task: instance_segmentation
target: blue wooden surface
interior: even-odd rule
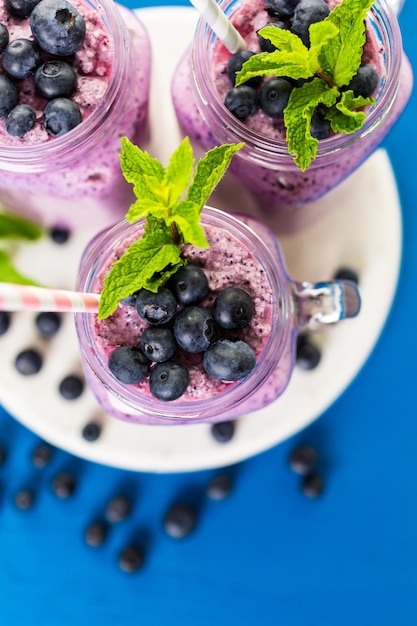
[[[384,145],[388,149],[396,175],[403,205],[404,243],[402,271],[396,299],[384,332],[364,369],[340,399],[309,428],[272,449],[231,469],[235,486],[229,498],[221,502],[208,501],[203,492],[214,471],[167,475],[137,474],[96,465],[55,450],[51,466],[35,471],[29,459],[38,438],[5,413],[0,413],[0,440],[8,449],[8,458],[0,470],[0,622],[1,626],[137,625],[279,624],[283,626],[372,626],[415,626],[417,617],[417,433],[415,312],[417,308],[417,216],[415,194],[417,159],[417,102],[414,94],[409,106]],[[130,518],[112,528],[107,543],[98,550],[84,545],[84,527],[102,511],[107,499],[120,490],[130,495],[134,504]],[[298,478],[288,469],[288,453],[301,441],[315,446],[319,455],[319,471],[326,483],[322,497],[311,501],[301,494]],[[193,534],[181,541],[172,540],[163,530],[162,519],[168,506],[180,497],[197,505],[200,520]],[[413,65],[417,68],[417,7],[407,0],[400,19],[405,47]],[[131,576],[120,571],[116,560],[121,549],[133,540],[143,547],[146,559],[141,571]],[[50,487],[54,474],[68,468],[78,479],[74,495],[66,501],[57,500]],[[29,484],[37,497],[34,507],[24,513],[13,506],[13,493]]]

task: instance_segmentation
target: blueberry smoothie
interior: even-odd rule
[[[10,208],[44,224],[76,228],[81,225],[99,228],[120,220],[132,198],[132,193],[119,170],[120,137],[127,135],[142,143],[146,134],[151,58],[150,43],[143,24],[126,8],[107,2],[87,2],[83,0],[43,0],[35,5],[31,14],[27,11],[23,16],[9,6],[17,3],[0,1],[0,23],[6,28],[8,44],[2,49],[0,70],[2,81],[12,85],[16,92],[15,106],[11,111],[3,110],[0,120],[0,199]],[[44,22],[51,23],[52,41],[54,36],[54,16],[60,11],[72,11],[81,21],[79,40],[71,49],[71,38],[62,49],[43,40]],[[28,48],[32,45],[32,66],[22,78],[14,73],[7,58],[19,55],[15,51],[23,42]],[[21,116],[29,111],[34,117],[32,122]]]
[[[301,171],[288,151],[282,112],[275,115],[273,109],[277,104],[277,90],[266,96],[263,88],[266,78],[254,86],[256,102],[253,107],[244,102],[245,113],[239,116],[227,102],[228,94],[233,88],[228,64],[232,56],[202,19],[198,24],[193,45],[180,61],[172,81],[172,96],[179,123],[184,132],[204,150],[225,141],[244,141],[246,145],[233,162],[229,170],[251,194],[266,217],[270,215],[280,230],[284,232],[303,227],[309,220],[310,207],[305,205],[321,197],[341,182],[361,164],[380,143],[398,118],[408,101],[412,86],[412,72],[408,61],[402,51],[400,34],[396,18],[384,0],[377,0],[367,17],[367,39],[363,51],[361,65],[371,69],[378,78],[369,94],[376,99],[376,105],[367,107],[365,125],[351,134],[323,133],[323,120],[317,115],[319,126],[317,131],[318,147],[317,156],[305,171]],[[293,2],[270,0],[225,0],[219,3],[247,43],[247,50],[256,54],[267,49],[269,42],[258,37],[258,30],[270,23],[280,28],[289,29],[295,21],[294,9],[311,0],[297,0]],[[338,0],[330,0],[326,3],[331,10]],[[265,107],[258,106],[268,98]],[[312,0],[320,3],[324,0]]]

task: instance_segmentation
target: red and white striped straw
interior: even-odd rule
[[[5,311],[44,311],[97,313],[99,304],[100,295],[91,293],[82,293],[56,289],[51,289],[25,285],[0,282],[0,310]]]
[[[246,43],[238,31],[233,25],[225,14],[217,4],[215,0],[190,0],[191,4],[195,7],[229,51],[233,53],[246,49]]]

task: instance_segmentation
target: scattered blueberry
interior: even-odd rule
[[[176,348],[176,343],[172,330],[166,327],[155,326],[151,326],[144,329],[141,337],[140,344],[142,350],[146,357],[155,362],[162,362],[167,361],[172,358]]]
[[[81,123],[82,119],[81,112],[74,102],[67,98],[57,98],[48,102],[43,112],[43,123],[46,130],[51,136],[59,137],[67,133]]]
[[[239,51],[233,54],[230,58],[227,65],[227,74],[230,81],[233,87],[235,86],[236,75],[241,69],[243,65],[249,58],[256,53],[246,49],[245,50]],[[243,84],[251,87],[255,89],[259,86],[262,80],[262,76],[257,76],[248,80]]]
[[[321,494],[323,490],[323,483],[322,479],[318,476],[314,474],[309,474],[304,477],[302,484],[302,490],[305,495],[311,498],[315,498]]]
[[[32,455],[32,461],[35,466],[39,468],[42,468],[49,464],[52,457],[52,450],[51,446],[47,445],[48,444],[41,443],[33,450]]]
[[[59,226],[53,226],[49,231],[49,235],[53,242],[59,245],[65,244],[69,239],[71,235],[71,231],[67,228]]]
[[[87,544],[92,547],[98,547],[103,544],[107,537],[107,529],[106,525],[101,522],[93,522],[86,528],[85,533],[85,539]]]
[[[33,492],[27,489],[24,489],[17,492],[14,497],[14,501],[17,508],[21,510],[26,510],[32,507],[34,501],[34,497]]]
[[[66,472],[63,472],[56,475],[53,480],[52,484],[52,488],[55,494],[59,497],[64,499],[72,495],[75,489],[76,484],[74,477],[70,474]]]
[[[6,76],[0,73],[0,117],[6,117],[11,110],[18,104],[18,94],[17,89],[13,82]]]
[[[215,338],[215,324],[211,310],[199,306],[193,305],[183,309],[177,316],[174,323],[174,333],[177,343],[185,350],[192,353],[196,353],[201,352],[207,349]]]
[[[254,350],[248,344],[242,340],[238,340],[220,339],[209,347],[204,354],[203,359],[203,365],[207,374],[213,378],[225,381],[236,381],[245,377],[252,371],[256,364],[256,358]]]
[[[157,325],[165,323],[172,319],[175,314],[177,306],[177,302],[172,292],[168,288],[162,287],[155,293],[142,288],[137,296],[136,304],[137,312],[141,318],[149,323]]]
[[[35,88],[40,95],[49,100],[55,98],[71,96],[76,89],[77,85],[77,76],[72,66],[61,60],[51,60],[41,65],[36,71],[34,78]]]
[[[109,368],[112,373],[118,380],[124,384],[134,384],[140,382],[145,378],[149,371],[150,361],[138,347],[134,346],[120,346],[113,351],[110,356],[108,362]]]
[[[232,488],[232,482],[229,476],[221,474],[222,475],[215,476],[209,483],[207,487],[206,493],[209,498],[213,500],[222,500],[226,498],[230,493]]]
[[[311,370],[317,367],[321,359],[321,351],[315,344],[310,341],[308,335],[302,333],[297,336],[296,351],[296,363],[302,370]]]
[[[119,495],[112,498],[107,504],[105,512],[106,519],[111,523],[116,523],[122,521],[128,517],[131,511],[132,506],[131,501],[127,497],[122,495]]]
[[[4,50],[9,42],[9,33],[6,26],[4,24],[0,23],[0,55]]]
[[[170,279],[168,283],[168,287],[173,293],[177,301],[184,305],[191,305],[201,300],[207,295],[209,287],[206,275],[202,269],[194,265],[188,264],[177,271]]]
[[[69,400],[74,400],[78,398],[82,393],[84,389],[84,383],[83,379],[78,376],[74,375],[69,375],[62,380],[59,385],[59,392],[64,399]]]
[[[7,9],[13,16],[21,18],[28,18],[36,5],[41,0],[5,0],[5,4]]]
[[[25,79],[33,73],[42,61],[38,46],[32,40],[22,38],[14,40],[8,44],[3,53],[2,58],[2,65],[7,74],[19,80]]]
[[[311,24],[319,22],[326,18],[330,11],[329,7],[324,0],[304,0],[298,3],[295,9],[291,28],[292,32],[299,36],[305,45],[309,47],[310,43],[309,32],[309,28]]]
[[[168,361],[163,363],[159,363],[152,369],[150,377],[150,391],[157,399],[165,401],[173,401],[180,397],[185,391],[189,382],[189,375],[187,369],[182,365],[178,363]]]
[[[0,444],[0,466],[4,464],[7,455],[4,446]]]
[[[310,133],[312,137],[318,140],[326,139],[330,135],[331,129],[330,121],[326,119],[326,111],[321,109],[322,108],[317,107],[313,113],[311,118],[310,129]]]
[[[286,108],[293,86],[289,81],[283,78],[274,78],[265,82],[262,87],[259,94],[259,101],[262,111],[267,115],[275,119],[283,119],[284,109]]]
[[[254,314],[254,306],[251,296],[243,289],[236,287],[230,287],[220,292],[215,301],[213,308],[213,316],[216,322],[224,329],[241,329],[248,326]]]
[[[120,554],[118,559],[119,565],[122,570],[127,573],[133,573],[139,570],[142,566],[144,561],[144,557],[143,552],[138,546],[130,545],[125,548]]]
[[[235,425],[234,421],[223,421],[211,425],[211,433],[213,437],[217,442],[222,443],[228,443],[233,437],[235,433]]]
[[[375,69],[369,65],[360,66],[356,75],[352,79],[346,88],[348,90],[353,90],[355,97],[362,96],[366,98],[372,95],[378,86],[379,81],[379,77]]]
[[[352,282],[356,284],[356,285],[359,284],[359,276],[357,272],[351,268],[343,267],[342,267],[335,273],[334,278],[336,280],[347,280]]]
[[[306,445],[300,445],[295,448],[291,453],[289,459],[289,463],[292,470],[296,473],[304,476],[311,473],[314,468],[316,464],[317,459],[317,455],[315,449],[310,446]]]
[[[194,508],[187,504],[178,503],[170,507],[165,516],[164,523],[165,532],[174,538],[182,538],[191,533],[195,527],[197,519],[196,512]]]
[[[258,107],[258,97],[256,91],[251,87],[247,85],[241,85],[230,90],[226,95],[224,103],[227,109],[238,119],[242,121],[256,112]]]
[[[10,318],[10,313],[6,311],[0,311],[0,336],[5,334],[8,330],[10,326],[11,316]]]
[[[276,16],[284,18],[288,18],[292,16],[296,7],[301,0],[266,0],[264,3],[269,15]]]
[[[26,133],[34,127],[36,120],[36,111],[30,106],[26,104],[19,104],[10,111],[5,120],[5,126],[9,135],[22,138]]]
[[[34,349],[26,349],[18,354],[15,360],[15,366],[17,371],[21,374],[27,376],[33,375],[38,373],[42,366],[42,357],[38,351]]]
[[[88,422],[84,427],[82,431],[82,436],[85,440],[89,442],[93,442],[97,440],[100,436],[101,432],[101,425],[96,422]]]
[[[56,312],[50,312],[46,311],[40,313],[36,316],[35,321],[36,327],[41,336],[45,338],[49,338],[55,335],[58,331],[61,325],[61,316]]]
[[[65,0],[41,0],[35,7],[32,12],[30,18],[30,23],[33,36],[41,48],[51,54],[62,56],[68,56],[73,54],[79,50],[83,43],[86,29],[85,23],[83,18],[80,14],[70,3]]]
[[[261,52],[268,52],[270,53],[276,50],[276,48],[269,39],[267,39],[258,34],[258,42]],[[271,26],[285,30],[288,30],[289,28],[288,24],[282,21],[277,21],[266,24],[267,26]]]

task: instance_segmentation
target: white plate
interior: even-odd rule
[[[81,457],[109,465],[132,470],[160,472],[188,471],[225,466],[237,462],[271,447],[308,425],[328,408],[358,373],[378,339],[391,306],[397,283],[401,252],[401,214],[395,181],[386,152],[379,150],[351,178],[320,203],[331,208],[319,222],[297,235],[287,236],[281,240],[288,269],[293,278],[312,281],[330,278],[339,266],[350,266],[359,272],[363,306],[358,318],[346,321],[316,336],[324,354],[317,370],[307,372],[296,370],[284,395],[271,406],[238,420],[235,437],[227,445],[216,443],[207,424],[174,427],[132,425],[104,415],[88,389],[78,400],[66,401],[58,393],[59,381],[68,374],[81,371],[77,342],[72,315],[65,316],[63,327],[54,339],[47,341],[36,336],[33,313],[15,313],[10,330],[0,340],[0,398],[5,408],[26,426],[51,443]],[[165,7],[139,10],[138,14],[148,29],[153,45],[153,68],[151,102],[151,125],[153,138],[148,150],[165,163],[180,138],[170,98],[170,77],[194,30],[196,12],[191,8]],[[20,247],[15,254],[18,266],[43,282],[63,288],[73,288],[80,254],[92,233],[79,230],[66,245],[58,246],[47,240]],[[14,360],[18,351],[36,345],[45,355],[44,366],[38,375],[24,378],[15,371]],[[81,436],[82,427],[94,417],[103,424],[102,436],[95,443],[88,443]]]

